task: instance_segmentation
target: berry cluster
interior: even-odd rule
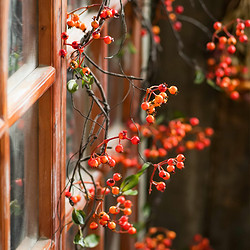
[[[118,153],[122,153],[124,150],[123,146],[121,143],[122,140],[127,140],[131,142],[131,143],[135,145],[139,144],[140,140],[138,136],[133,136],[132,138],[128,138],[126,129],[125,131],[120,132],[118,136],[110,138],[105,140],[95,148],[91,155],[89,160],[88,161],[88,165],[92,167],[97,167],[101,165],[102,164],[107,164],[111,167],[114,167],[116,163],[115,159],[108,154],[107,149],[108,142],[115,139],[118,139],[118,143],[116,147],[115,146],[115,151]],[[103,148],[103,152],[100,154],[96,153],[96,150],[100,148]]]
[[[178,5],[175,7],[173,7],[173,4],[174,0],[166,0],[164,1],[166,9],[168,16],[171,21],[173,29],[177,31],[180,31],[182,27],[182,23],[177,19],[178,17],[178,15],[182,14],[184,11],[184,7],[182,5]]]
[[[150,227],[147,234],[142,242],[136,242],[135,245],[135,249],[154,250],[171,250],[172,245],[172,241],[175,239],[176,235],[176,233],[167,229],[159,227]]]
[[[104,7],[104,8],[98,17],[94,16],[91,25],[91,31],[90,29],[91,36],[86,36],[82,42],[74,41],[70,43],[67,43],[69,36],[65,31],[60,35],[63,41],[63,45],[67,46],[71,46],[74,50],[70,55],[70,59],[69,67],[75,70],[77,69],[81,69],[83,75],[89,75],[90,71],[88,67],[84,67],[83,65],[85,57],[81,54],[84,52],[84,48],[95,40],[103,40],[105,44],[110,44],[114,40],[112,37],[108,36],[101,37],[101,29],[103,24],[106,19],[114,17],[115,18],[120,16],[117,10],[108,7]],[[72,28],[74,27],[79,29],[86,33],[87,29],[86,25],[80,21],[80,17],[84,12],[93,7],[100,6],[100,4],[94,4],[86,7],[82,7],[75,10],[71,12],[67,15],[68,19],[67,24],[68,28]],[[62,58],[66,57],[67,53],[66,49],[60,49],[59,54]],[[80,14],[75,13],[81,10]]]
[[[171,86],[168,88],[166,84],[161,84],[158,86],[153,86],[149,88],[147,88],[146,94],[141,105],[141,108],[147,112],[147,115],[146,120],[149,124],[153,124],[155,121],[155,117],[154,117],[156,113],[155,108],[160,106],[168,101],[168,96],[166,92],[168,90],[169,93],[173,95],[176,94],[177,94],[178,90],[176,86]],[[160,93],[156,94],[156,91]]]
[[[229,95],[231,99],[235,100],[239,98],[239,92],[236,90],[239,85],[239,78],[241,74],[246,72],[247,67],[245,66],[233,65],[232,61],[233,62],[237,62],[238,60],[235,56],[237,49],[236,45],[239,43],[246,44],[248,41],[248,36],[244,32],[245,28],[250,28],[250,20],[246,20],[236,19],[236,20],[225,25],[219,22],[215,22],[213,26],[215,30],[211,42],[207,43],[206,48],[210,51],[214,51],[213,57],[209,58],[207,62],[208,68],[207,79],[214,80],[217,85]],[[228,30],[231,25],[236,25],[236,29],[235,34],[231,34]]]
[[[156,186],[156,188],[157,190],[162,192],[166,189],[166,185],[165,182],[162,181],[158,182],[153,180],[156,171],[158,168],[158,173],[159,177],[166,181],[166,180],[170,179],[170,173],[174,173],[176,168],[181,169],[185,168],[184,167],[185,156],[183,154],[179,154],[176,158],[170,158],[168,159],[153,165],[154,167],[153,171],[151,175],[150,181],[149,194],[152,192],[152,185]],[[166,169],[163,168],[163,166],[166,166]]]
[[[91,222],[89,227],[93,230],[98,228],[98,223],[103,226],[109,228],[109,229],[118,233],[124,233],[135,234],[136,230],[130,222],[129,224],[129,217],[127,217],[133,213],[131,208],[133,204],[132,204],[131,200],[125,198],[120,187],[114,185],[123,178],[120,173],[114,173],[112,178],[108,179],[106,182],[106,186],[102,188],[102,196],[94,214],[92,218],[96,221]],[[116,198],[116,204],[109,207],[108,212],[103,211],[102,206],[105,196],[110,193]],[[93,187],[88,190],[91,197],[94,197],[94,189]],[[118,224],[121,230],[117,230],[117,226]],[[100,212],[97,211],[101,208]],[[119,216],[119,219],[116,218]]]
[[[189,248],[189,250],[213,250],[213,248],[211,247],[209,239],[206,238],[199,234],[197,234],[193,237],[193,241]]]
[[[150,126],[147,124],[142,125],[130,123],[129,128],[134,132],[139,132],[136,130],[139,130],[143,137],[152,138],[152,143],[150,147],[144,150],[144,154],[147,159],[151,158],[152,159],[160,157],[165,157],[170,150],[175,149],[177,153],[182,153],[188,150],[196,149],[201,150],[210,145],[210,138],[214,132],[212,128],[208,127],[204,129],[198,126],[199,124],[199,118],[193,117],[189,119],[183,119],[183,118],[172,120],[166,125],[161,125],[155,124]]]

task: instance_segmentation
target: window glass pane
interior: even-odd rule
[[[37,51],[38,29],[37,1],[33,0],[10,0],[9,17],[8,47],[9,61],[9,88],[13,87],[16,84],[25,78],[28,74],[32,72],[37,65]]]
[[[38,105],[36,104],[27,111],[25,115],[16,122],[10,129],[10,136],[11,182],[11,201],[10,205],[11,215],[11,249],[15,249],[20,245],[22,241],[25,241],[25,249],[29,249],[34,245],[38,237],[38,191],[39,193],[38,184],[38,119]]]

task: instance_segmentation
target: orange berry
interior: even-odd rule
[[[112,221],[110,222],[108,222],[108,228],[112,230],[114,230],[116,227],[116,223]]]
[[[144,110],[147,110],[149,107],[150,106],[148,102],[144,102],[141,104],[141,108]]]
[[[98,228],[98,224],[95,222],[91,222],[90,226],[88,227],[93,230],[94,230]]]
[[[120,211],[120,209],[115,206],[111,206],[109,209],[109,213],[114,214],[118,214]]]
[[[155,97],[155,101],[156,103],[160,103],[160,104],[164,102],[164,98],[160,95],[156,95]]]
[[[132,210],[129,208],[125,208],[123,212],[125,215],[131,215],[132,214]]]
[[[112,188],[112,192],[114,195],[118,195],[120,191],[119,187],[115,186],[113,187]]]
[[[79,15],[77,14],[72,14],[71,19],[74,21],[78,21],[79,19]]]
[[[73,20],[69,20],[68,22],[67,20],[67,25],[70,27],[74,27],[75,26],[75,22]]]
[[[146,117],[146,121],[151,124],[152,122],[153,124],[155,120],[154,116],[150,115],[149,115]]]
[[[83,23],[80,24],[80,29],[83,31],[87,30],[86,29],[86,25]]]
[[[170,86],[172,87],[168,88],[168,90],[170,93],[171,94],[175,94],[179,91],[178,90],[176,86]]]

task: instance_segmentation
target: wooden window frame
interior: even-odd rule
[[[0,68],[1,72],[0,79],[0,249],[5,250],[10,249],[10,166],[9,127],[15,123],[35,102],[38,102],[39,108],[39,219],[39,238],[33,249],[42,249],[61,248],[64,237],[64,234],[60,235],[60,230],[56,232],[60,224],[60,219],[57,217],[58,211],[62,219],[64,213],[64,199],[59,199],[62,188],[65,184],[65,141],[66,97],[66,84],[63,84],[66,78],[66,64],[58,57],[58,52],[62,46],[60,35],[65,29],[65,23],[67,4],[65,0],[38,0],[38,16],[39,24],[38,31],[39,35],[38,44],[38,67],[19,84],[8,93],[7,89],[8,75],[8,26],[9,0],[0,1],[0,18],[2,25],[0,32]],[[25,245],[25,240],[21,244]]]

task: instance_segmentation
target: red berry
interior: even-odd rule
[[[144,110],[145,110],[149,109],[149,105],[150,106],[148,102],[144,102],[141,104],[141,108]]]
[[[78,49],[79,47],[79,45],[77,41],[73,41],[71,45],[74,49]]]
[[[114,167],[116,165],[116,161],[112,158],[110,159],[109,159],[108,163],[110,167]]]
[[[97,159],[91,158],[88,160],[88,165],[91,167],[98,167],[99,163]]]
[[[89,226],[90,229],[94,230],[98,228],[98,224],[95,222],[91,222]]]
[[[108,186],[114,186],[115,184],[115,180],[111,178],[107,180],[106,183]]]
[[[236,100],[239,99],[239,95],[240,97],[239,92],[235,91],[233,91],[232,93],[231,91],[230,97],[232,100]]]
[[[106,188],[102,188],[101,193],[102,194],[104,194],[105,191],[105,195],[106,195],[110,193],[110,189]]]
[[[245,24],[241,22],[237,24],[236,29],[242,30],[245,29]]]
[[[245,23],[245,25],[246,27],[250,27],[250,20],[246,20]]]
[[[162,169],[159,173],[159,177],[165,180],[168,180],[170,178],[170,174],[167,172],[163,170]]]
[[[170,172],[174,172],[175,168],[175,166],[173,165],[168,165],[167,167],[167,171]]]
[[[163,99],[162,95],[156,95],[155,98],[155,103],[162,104],[164,101],[164,97]]]
[[[107,12],[108,11],[104,10],[100,13],[100,18],[104,19],[107,18]]]
[[[104,212],[100,212],[99,214],[99,218],[104,221],[106,221],[110,220],[110,218],[108,214]]]
[[[163,148],[159,148],[158,151],[160,157],[165,157],[167,155],[167,151]]]
[[[221,36],[219,39],[219,43],[224,44],[228,43],[227,42],[227,38],[225,36]]]
[[[146,117],[146,121],[151,124],[154,123],[155,119],[153,115],[149,115]]]
[[[184,10],[184,7],[182,5],[178,5],[177,7],[176,5],[175,12],[178,14],[182,14]]]
[[[192,118],[191,117],[189,121],[192,126],[195,126],[199,124],[199,119],[195,117]]]
[[[175,161],[175,159],[174,158],[170,158],[169,160],[168,158],[167,164],[170,165],[174,165]]]
[[[131,224],[127,222],[125,222],[122,224],[121,225],[124,230],[128,230],[131,226]]]
[[[135,145],[136,145],[140,143],[140,140],[138,136],[133,136],[131,139],[131,143]]]
[[[70,199],[75,205],[78,201],[77,197],[75,196],[71,196]]]
[[[109,36],[105,36],[103,39],[106,44],[110,44],[113,40],[113,38]]]
[[[108,222],[108,228],[112,230],[114,230],[116,227],[116,223],[111,221],[112,222]]]
[[[213,26],[215,30],[220,30],[222,26],[222,23],[220,22],[215,22]]]
[[[107,156],[103,155],[104,156],[100,156],[100,162],[103,164],[107,163],[109,159],[108,158]]]
[[[65,197],[69,197],[67,198],[71,197],[71,192],[70,192],[67,190],[65,190]]]
[[[115,173],[113,174],[113,178],[115,181],[119,181],[122,177],[123,176],[119,173]]]
[[[95,222],[91,222],[90,226],[88,227],[93,230],[94,230],[98,228],[98,224]]]
[[[119,153],[122,153],[124,150],[123,146],[120,144],[119,144],[115,147],[115,151]]]
[[[100,37],[100,32],[98,31],[96,31],[92,33],[93,38],[95,39],[99,39]]]
[[[124,196],[120,196],[117,198],[117,202],[123,204],[125,201],[125,197]]]
[[[136,232],[137,232],[135,227],[131,227],[128,229],[128,233],[131,234],[136,234]]]
[[[61,38],[64,40],[67,40],[69,36],[66,32],[64,32],[61,34]]]
[[[182,23],[178,21],[174,23],[173,26],[173,27],[176,31],[180,31],[182,27]]]
[[[183,162],[185,160],[185,156],[182,154],[178,154],[176,158],[177,161],[179,162]]]
[[[59,52],[59,57],[60,55],[63,59],[67,54],[67,51],[65,49],[61,49]]]
[[[227,49],[228,53],[233,54],[235,53],[236,49],[237,48],[233,45],[230,45]]]
[[[167,90],[167,86],[164,84],[160,84],[158,88],[160,92],[165,92]]]
[[[247,35],[242,35],[239,37],[239,41],[243,43],[248,41],[248,39]]]
[[[130,208],[132,206],[132,202],[130,200],[126,200],[124,203],[125,208]]]
[[[177,162],[176,167],[180,169],[184,168],[184,163],[182,162]]]
[[[206,46],[208,51],[209,49],[211,51],[215,49],[215,44],[213,42],[209,42],[209,44],[208,42]]]
[[[156,188],[157,190],[163,192],[166,188],[166,184],[163,182],[159,182],[158,184],[157,182]]]

